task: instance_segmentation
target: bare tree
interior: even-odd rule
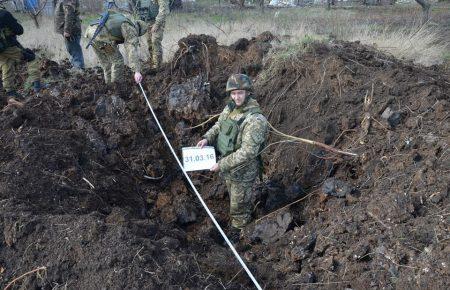
[[[47,0],[45,0],[37,1],[37,6],[31,5],[33,3],[30,3],[24,0],[21,0],[22,11],[26,11],[26,13],[28,13],[32,19],[37,29],[38,28],[39,28],[38,16],[40,15],[45,8],[47,4]],[[17,9],[18,6],[16,2],[17,1],[13,1],[13,3]]]
[[[429,13],[431,5],[429,4],[428,0],[415,0],[420,6],[421,4],[423,16],[422,20],[422,24],[425,24],[429,19]]]

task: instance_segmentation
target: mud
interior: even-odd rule
[[[248,226],[237,248],[265,289],[381,289],[448,289],[448,257],[449,123],[448,119],[450,86],[448,72],[439,67],[423,68],[394,59],[359,43],[312,44],[292,59],[275,62],[267,55],[276,38],[267,32],[253,39],[242,39],[229,47],[218,46],[214,38],[202,34],[179,40],[179,49],[171,62],[158,72],[148,69],[144,72],[146,89],[174,147],[193,146],[210,124],[190,129],[223,109],[227,99],[224,90],[229,73],[246,72],[255,80],[255,95],[272,125],[282,132],[322,142],[359,154],[358,158],[340,156],[306,145],[286,141],[272,133],[263,155],[265,162],[264,180],[255,186],[255,223]],[[38,96],[28,95],[23,110],[0,112],[0,285],[4,286],[15,277],[41,266],[48,268],[39,275],[29,275],[15,284],[14,289],[178,289],[252,289],[252,284],[221,239],[182,177],[137,88],[130,79],[124,82],[127,93],[121,97],[112,89],[103,85],[101,72],[93,68],[81,76],[69,76],[67,65],[44,61],[41,69],[52,85]],[[204,172],[192,174],[194,182],[221,224],[228,231],[228,198],[225,186],[217,176]]]

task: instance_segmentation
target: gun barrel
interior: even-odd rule
[[[102,29],[105,25],[109,17],[109,11],[105,11],[107,12],[103,13],[97,25],[96,29],[86,48],[87,50],[93,43],[93,42],[101,31]]]

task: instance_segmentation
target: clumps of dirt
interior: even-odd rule
[[[209,125],[190,128],[223,108],[228,99],[223,90],[230,73],[247,72],[256,82],[255,95],[272,125],[282,132],[322,142],[359,154],[358,158],[338,156],[313,147],[285,140],[272,133],[263,155],[265,162],[264,181],[255,186],[255,222],[247,227],[237,248],[262,285],[268,289],[388,288],[445,288],[448,271],[448,224],[447,217],[449,180],[448,173],[449,99],[450,79],[437,68],[423,68],[399,61],[358,43],[312,44],[295,54],[289,53],[286,58],[266,58],[276,38],[268,32],[250,40],[242,39],[228,47],[218,45],[214,38],[204,35],[193,35],[179,41],[179,49],[172,61],[158,72],[147,68],[144,72],[146,90],[174,147],[193,146]],[[45,77],[60,79],[38,96],[28,95],[23,110],[0,112],[0,286],[16,277],[39,266],[47,266],[46,275],[29,275],[17,283],[16,287],[50,289],[64,287],[81,289],[102,288],[112,289],[201,288],[251,289],[252,285],[188,188],[173,160],[139,91],[129,78],[124,81],[122,90],[130,93],[120,96],[113,88],[103,85],[101,72],[93,68],[78,76],[70,76],[66,66],[47,61],[42,66]],[[223,181],[211,173],[193,173],[194,182],[221,224],[228,230],[228,197]]]
[[[274,127],[286,133],[323,142],[360,155],[358,159],[338,156],[313,147],[285,142],[274,134],[269,141],[271,145],[266,155],[267,173],[283,187],[296,181],[309,191],[308,198],[302,202],[302,206],[291,206],[291,212],[295,218],[294,228],[269,246],[256,246],[251,250],[255,253],[282,249],[265,260],[280,270],[273,273],[274,281],[281,273],[286,282],[282,288],[301,286],[322,287],[308,283],[322,282],[325,289],[331,280],[347,288],[388,287],[413,288],[445,288],[448,263],[442,253],[449,250],[444,240],[448,238],[447,221],[443,214],[448,207],[449,175],[444,173],[449,161],[448,150],[450,128],[448,118],[450,84],[448,76],[436,68],[425,68],[402,62],[358,43],[336,43],[328,45],[316,44],[275,64],[268,61],[266,68],[271,70],[270,78],[258,78],[256,92],[268,118]]]
[[[185,228],[192,225],[197,228],[205,223],[204,213],[186,187],[175,165],[139,91],[130,78],[123,81],[121,91],[129,91],[128,95],[121,95],[112,87],[103,84],[101,71],[89,68],[83,75],[70,76],[67,63],[60,65],[45,59],[42,64],[43,75],[51,86],[38,95],[21,92],[26,96],[24,108],[1,112],[0,195],[1,204],[0,233],[0,284],[4,285],[24,269],[32,268],[37,264],[47,267],[46,277],[29,276],[18,284],[25,288],[38,287],[44,289],[68,285],[78,288],[96,288],[121,289],[168,288],[174,285],[193,287],[213,285],[218,288],[223,279],[231,279],[236,272],[231,268],[225,268],[226,275],[218,277],[208,274],[208,263],[197,257],[212,247],[220,249],[220,253],[227,251],[209,238],[205,245],[196,242]],[[146,69],[146,83],[150,97],[165,128],[177,149],[183,143],[193,143],[192,136],[186,127],[201,119],[212,109],[222,105],[222,99],[213,98],[209,88],[217,89],[211,80],[213,76],[222,84],[228,77],[220,66],[207,67],[208,55],[217,62],[219,47],[213,38],[192,36],[184,40],[192,46],[199,38],[207,44],[208,54],[202,54],[196,49],[185,51],[181,45],[179,57],[158,72]],[[234,261],[232,256],[222,257],[208,255],[208,262],[220,257],[220,263]],[[204,231],[217,235],[208,224]],[[240,281],[230,281],[229,286],[238,287]],[[191,75],[184,77],[183,69]],[[176,66],[177,61],[187,66]]]

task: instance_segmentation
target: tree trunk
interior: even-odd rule
[[[414,0],[420,5],[421,5],[423,13],[422,24],[425,24],[429,19],[429,14],[430,6],[431,6],[428,1],[429,0]]]

